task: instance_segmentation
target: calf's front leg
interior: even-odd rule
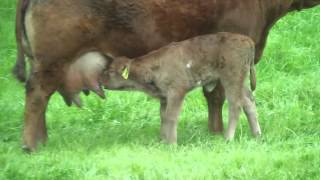
[[[182,105],[184,97],[184,94],[170,93],[170,94],[166,99],[166,101],[162,101],[160,111],[161,109],[160,115],[161,113],[161,124],[160,135],[163,140],[167,143],[169,144],[173,144],[177,143],[177,130],[178,120]]]
[[[165,121],[166,116],[167,100],[165,99],[160,99],[160,118],[161,122],[160,137],[163,140],[167,139],[166,138],[166,133],[163,128],[163,125]]]

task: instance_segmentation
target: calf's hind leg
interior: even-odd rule
[[[231,97],[229,98],[227,97],[229,104],[229,117],[228,126],[227,130],[225,134],[225,139],[228,140],[232,140],[234,137],[235,132],[240,113],[241,107],[239,100],[237,98]]]
[[[53,78],[52,74],[47,74],[48,72],[45,73],[41,72],[35,72],[31,74],[31,75],[27,83],[26,88],[26,97],[24,121],[23,140],[23,149],[27,151],[34,151],[38,143],[45,143],[47,139],[47,132],[45,118],[45,114],[50,97],[54,92],[56,90],[54,84],[56,82],[49,79],[45,79],[44,77],[48,77]]]
[[[228,119],[228,127],[226,132],[225,133],[225,139],[228,140],[232,140],[234,137],[235,132],[240,113],[242,104],[242,94],[243,96],[242,90],[242,86],[238,84],[242,82],[242,81],[243,80],[239,81],[230,77],[222,81],[223,86],[225,89],[226,97],[228,101],[229,108]]]
[[[252,133],[254,137],[260,136],[261,135],[261,131],[259,123],[257,117],[256,108],[252,93],[248,88],[245,88],[244,93],[243,91],[244,96],[243,101],[243,108],[249,122],[249,123],[251,130]]]

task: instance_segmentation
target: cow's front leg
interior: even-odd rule
[[[161,103],[161,113],[160,111],[161,117],[161,127],[160,131],[161,137],[166,143],[173,144],[177,143],[177,130],[178,120],[182,105],[184,97],[184,94],[170,93],[168,94],[170,94],[167,98],[165,102],[163,100]]]
[[[212,92],[208,92],[205,87],[204,89],[203,87],[203,92],[205,97],[207,101],[208,109],[208,128],[212,133],[221,134],[223,133],[223,125],[222,110],[225,99],[224,89],[223,88],[220,81]]]
[[[54,86],[54,82],[42,78],[50,76],[39,72],[38,72],[31,74],[26,86],[26,92],[25,115],[24,119],[23,142],[23,149],[27,151],[34,151],[36,148],[38,143],[45,143],[47,139],[47,132],[45,118],[45,114],[49,99],[55,90]]]

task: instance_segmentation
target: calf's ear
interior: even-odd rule
[[[116,63],[114,67],[115,67],[117,72],[121,75],[123,79],[127,80],[129,77],[131,61],[133,60],[126,57],[119,57],[115,59]]]

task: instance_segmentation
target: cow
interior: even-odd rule
[[[99,51],[111,57],[124,56],[131,58],[140,56],[175,41],[180,41],[200,35],[215,33],[221,31],[238,33],[246,35],[252,38],[256,44],[255,63],[259,61],[266,43],[267,36],[271,28],[278,20],[289,12],[313,7],[320,4],[320,0],[210,0],[206,1],[200,0],[97,0],[66,0],[62,1],[50,0],[19,0],[17,6],[17,27],[16,32],[18,48],[18,58],[14,71],[19,79],[24,80],[25,75],[24,64],[24,54],[30,58],[31,69],[26,84],[26,96],[23,137],[24,148],[32,151],[36,149],[37,143],[44,143],[47,139],[47,133],[45,119],[45,111],[51,95],[56,91],[64,88],[66,74],[63,70],[83,54],[90,51]],[[223,132],[222,115],[222,106],[225,99],[223,87],[219,83],[213,92],[203,91],[208,105],[208,126],[210,131],[218,133]]]
[[[160,100],[160,111],[162,126],[160,131],[160,135],[163,141],[170,144],[177,144],[177,132],[178,120],[183,101],[187,93],[197,87],[203,87],[207,92],[211,92],[219,80],[226,92],[226,97],[229,103],[229,119],[228,128],[225,134],[225,138],[229,141],[234,138],[235,131],[241,108],[243,108],[249,122],[251,128],[252,134],[256,137],[261,135],[260,126],[257,119],[255,103],[254,103],[251,92],[244,85],[245,78],[250,70],[251,91],[255,89],[256,83],[254,61],[254,43],[249,37],[233,33],[219,32],[221,33],[200,36],[176,43],[172,43],[148,54],[141,57],[131,59],[124,57],[114,58],[111,63],[102,76],[102,82],[106,89],[123,90],[137,90],[142,91]]]

